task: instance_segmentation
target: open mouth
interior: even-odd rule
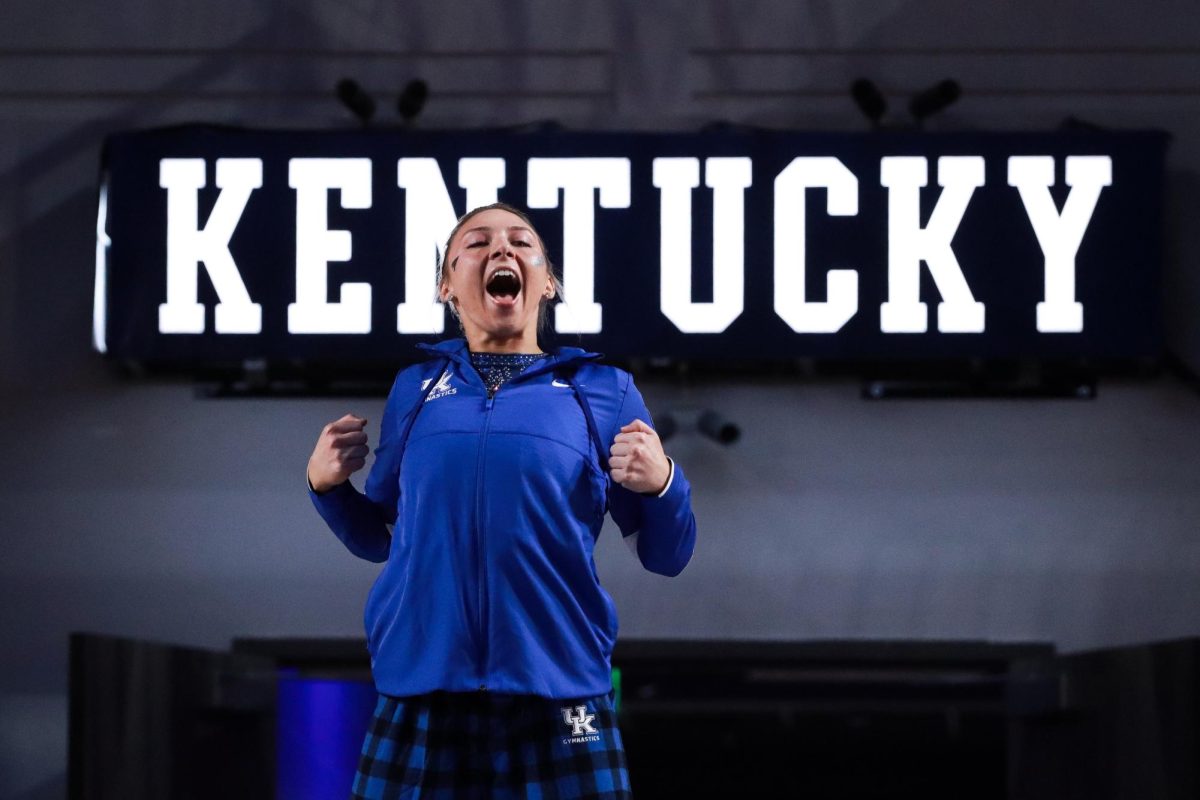
[[[488,294],[497,301],[510,303],[514,302],[520,293],[521,287],[520,277],[516,271],[508,268],[499,268],[490,278],[485,287]]]

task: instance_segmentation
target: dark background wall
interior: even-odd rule
[[[1166,235],[1170,347],[1194,369],[1200,366],[1200,232],[1200,10],[1189,0],[1141,6],[1120,2],[729,2],[414,2],[79,3],[8,0],[0,11],[0,533],[0,797],[59,797],[65,789],[67,632],[79,629],[219,648],[236,635],[360,635],[364,595],[378,568],[349,556],[324,528],[304,495],[304,464],[322,424],[350,410],[369,417],[375,438],[383,400],[202,400],[185,381],[119,382],[90,346],[97,164],[101,138],[110,131],[190,121],[317,129],[351,124],[330,93],[338,77],[355,76],[379,97],[384,115],[402,84],[419,74],[434,88],[424,127],[489,125],[557,118],[572,128],[690,130],[714,119],[816,129],[861,129],[845,87],[862,74],[876,79],[900,108],[909,94],[950,75],[964,84],[964,98],[931,128],[1047,129],[1071,114],[1108,127],[1160,127],[1173,132]],[[618,603],[624,636],[800,639],[832,637],[1039,639],[1069,650],[1200,633],[1200,398],[1177,379],[1105,382],[1096,401],[861,401],[853,381],[643,381],[652,411],[703,401],[742,423],[745,438],[731,449],[681,436],[669,448],[692,480],[701,539],[692,565],[676,580],[645,574],[609,530],[598,548],[598,571]]]

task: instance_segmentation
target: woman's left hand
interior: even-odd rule
[[[621,428],[610,449],[609,467],[613,480],[626,488],[639,493],[656,493],[662,490],[670,475],[670,466],[657,433],[647,424],[638,418]]]

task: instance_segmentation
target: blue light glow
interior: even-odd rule
[[[343,797],[349,794],[362,745],[378,696],[373,683],[363,681],[293,678],[281,675],[278,685],[276,772],[276,796],[289,800],[324,800],[331,797]]]

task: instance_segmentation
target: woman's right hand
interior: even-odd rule
[[[348,414],[326,425],[322,431],[308,463],[307,473],[309,482],[314,491],[322,493],[347,480],[352,473],[364,467],[369,450],[365,428],[367,419]]]

